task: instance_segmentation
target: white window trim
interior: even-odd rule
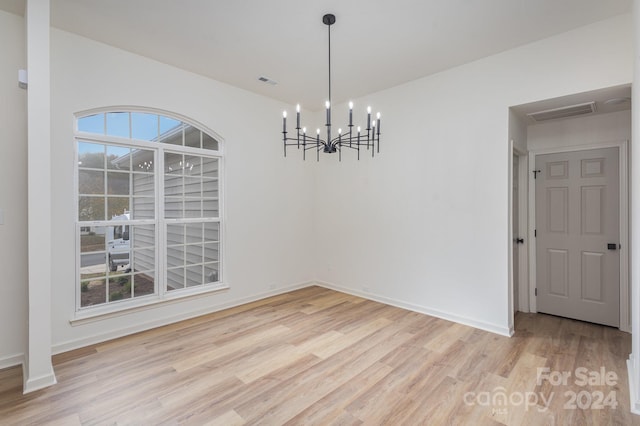
[[[74,149],[74,229],[76,262],[75,267],[75,312],[69,323],[76,325],[147,309],[159,305],[218,292],[229,289],[228,285],[225,281],[225,220],[224,183],[225,179],[224,154],[224,139],[206,127],[184,116],[159,109],[127,106],[129,107],[112,107],[87,110],[75,114]],[[81,222],[76,214],[79,200],[79,190],[78,143],[82,141],[153,150],[156,167],[154,174],[155,219],[141,219],[122,222],[140,225],[151,224],[155,225],[155,289],[154,294],[91,306],[81,307],[80,265],[81,249],[79,245],[81,228],[98,224],[104,226],[104,221]],[[164,151],[218,159],[218,217],[165,219],[164,214],[164,198],[159,196],[164,193]],[[167,223],[214,222],[219,223],[218,282],[169,291],[167,289],[166,277]],[[143,140],[102,135],[78,131],[77,124],[82,117],[110,112],[137,112],[155,114],[175,119],[190,125],[214,138],[218,143],[218,150],[212,150],[152,142]]]

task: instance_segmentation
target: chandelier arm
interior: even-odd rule
[[[297,139],[295,138],[287,138],[286,141],[292,141],[290,142],[285,142],[286,146],[298,146]],[[308,149],[309,146],[313,145],[313,147],[316,147],[316,140],[314,139],[311,141],[308,139],[306,143]],[[318,145],[322,147],[327,146],[327,142],[321,139]],[[303,146],[302,142],[299,146]]]
[[[315,149],[319,151],[324,148],[324,146],[321,142],[319,146],[316,146],[316,143],[312,143],[314,144],[306,144],[310,146],[308,146],[303,149],[308,150],[310,150]]]

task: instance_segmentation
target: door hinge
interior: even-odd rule
[[[537,229],[534,229],[534,237],[537,237]]]
[[[534,295],[537,296],[537,288],[535,288],[534,291]]]
[[[534,179],[537,179],[537,174],[541,172],[541,170],[533,170],[532,172],[534,175]]]

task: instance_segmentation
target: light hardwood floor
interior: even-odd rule
[[[200,424],[223,425],[248,424],[462,424],[469,425],[490,424],[623,425],[640,424],[640,417],[630,414],[626,361],[630,351],[630,335],[614,329],[545,315],[517,314],[515,337],[509,338],[315,286],[220,312],[55,356],[58,385],[23,396],[21,368],[0,370],[0,424]],[[586,372],[610,372],[609,385],[582,384],[575,371],[582,366]],[[537,369],[546,367],[552,372],[570,372],[566,385],[553,386],[549,379],[537,384]],[[597,408],[600,393],[614,396],[602,410]],[[575,410],[570,407],[572,392],[578,397]],[[527,407],[522,398],[537,404]]]

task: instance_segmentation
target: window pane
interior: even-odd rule
[[[158,136],[159,127],[158,115],[154,114],[140,113],[133,112],[131,114],[132,138],[149,141],[156,140]]]
[[[107,206],[108,210],[107,213],[107,217],[111,219],[118,216],[124,215],[129,213],[130,209],[129,198],[127,197],[107,197]]]
[[[84,142],[78,142],[78,166],[81,168],[87,168],[104,169],[105,165],[105,146],[103,145]]]
[[[185,272],[184,268],[179,268],[175,269],[171,269],[167,270],[167,290],[170,291],[178,289],[184,288],[184,282]]]
[[[93,279],[89,280],[81,281],[81,307],[91,306],[106,303],[106,279]]]
[[[209,180],[205,178],[204,180],[203,178],[203,194],[202,192],[203,197],[212,198],[217,198],[218,196],[218,181],[216,180]]]
[[[186,243],[198,243],[203,241],[203,235],[202,226],[201,222],[196,224],[186,224]]]
[[[109,145],[107,148],[107,168],[110,169],[121,170],[126,171],[131,170],[131,151],[129,148],[125,148],[117,146]]]
[[[131,270],[134,272],[153,271],[155,267],[155,253],[154,249],[140,249],[132,251],[132,259]]]
[[[172,267],[184,266],[184,246],[177,246],[175,247],[167,247],[167,266],[171,268]]]
[[[184,178],[181,176],[165,175],[165,195],[181,195],[184,190],[183,184],[184,186]]]
[[[212,150],[218,150],[218,144],[217,140],[216,140],[207,134],[203,132],[202,135],[202,148]]]
[[[106,114],[107,126],[107,130],[106,134],[109,136],[114,136],[119,137],[130,138],[129,116],[129,112],[112,112]]]
[[[131,215],[132,219],[155,219],[155,201],[153,197],[132,197]]]
[[[97,252],[95,253],[85,253],[81,254],[80,276],[82,280],[85,280],[97,277],[102,277],[106,275],[106,252]]]
[[[186,275],[187,279],[186,282],[186,286],[189,287],[201,285],[204,283],[202,269],[202,265],[193,266],[186,268]]]
[[[154,164],[153,160],[154,158],[153,151],[147,150],[136,149],[132,151],[132,163],[134,172],[139,172],[154,173]]]
[[[130,180],[131,174],[127,172],[107,172],[107,194],[112,195],[129,195],[130,189]]]
[[[155,182],[153,174],[139,173],[134,173],[132,177],[133,181],[133,195],[155,196]]]
[[[112,273],[116,273],[123,270],[129,269],[130,259],[130,225],[123,223],[106,227],[107,250],[109,271]],[[114,218],[114,223],[127,219],[126,215],[122,215],[120,218]]]
[[[131,247],[135,249],[144,248],[151,248],[155,247],[155,225],[131,225],[131,229],[130,236]]]
[[[181,198],[171,197],[166,197],[165,204],[165,218],[179,218],[183,217],[183,203]]]
[[[159,116],[160,132],[160,141],[166,143],[163,139],[164,138],[169,136],[169,134],[174,133],[179,129],[181,129],[182,122],[168,117],[163,116]]]
[[[89,227],[86,231],[81,232],[80,241],[81,253],[105,251],[105,242],[104,227]]]
[[[205,240],[208,241],[219,241],[219,223],[217,222],[205,222],[204,224]]]
[[[181,154],[169,153],[165,153],[165,173],[168,174],[180,175],[183,174],[183,155]]]
[[[218,170],[219,166],[218,163],[218,159],[213,158],[209,158],[203,157],[203,176],[210,178],[218,178]]]
[[[181,225],[167,225],[167,244],[170,245],[184,244],[185,236],[184,225],[180,224]]]
[[[203,259],[203,249],[202,244],[191,244],[186,246],[185,260],[187,264],[201,264]]]
[[[78,188],[80,194],[91,194],[104,195],[105,191],[105,175],[103,171],[93,170],[79,170],[78,175]]]
[[[184,130],[185,138],[185,146],[199,148],[201,147],[200,138],[200,134],[201,132],[197,129],[190,125],[185,124]]]
[[[184,129],[183,130],[184,125],[178,121],[172,120],[176,125],[165,132],[163,132],[162,127],[163,121],[163,117],[160,118],[161,126],[161,133],[158,139],[161,143],[176,145],[181,146],[183,145]]]
[[[200,198],[202,194],[202,182],[201,178],[197,177],[196,178],[190,177],[184,177],[184,195],[187,197],[196,197]]]
[[[132,297],[132,276],[129,274],[123,274],[109,278],[109,302],[117,301],[119,300],[128,299]]]
[[[201,176],[202,170],[201,165],[202,161],[201,157],[195,156],[185,155],[184,158],[185,167],[184,168],[184,172],[185,176]]]
[[[199,198],[198,200],[185,200],[184,207],[184,218],[197,218],[202,217],[202,202]]]
[[[220,261],[219,260],[219,244],[217,243],[208,243],[204,245],[204,262]]]
[[[216,263],[211,263],[209,264],[205,264],[204,267],[204,277],[207,283],[218,282],[219,280],[219,265]]]
[[[204,199],[202,205],[203,203],[203,216],[206,217],[210,217],[214,218],[219,216],[219,204],[217,200],[208,200]]]
[[[134,292],[134,296],[136,297],[153,294],[155,293],[155,282],[153,272],[148,272],[146,273],[142,273],[134,274],[133,279]]]
[[[78,217],[80,221],[90,221],[105,220],[105,197],[93,197],[79,196],[79,210]]]
[[[83,117],[78,119],[78,131],[91,133],[98,134],[104,134],[104,113]]]

